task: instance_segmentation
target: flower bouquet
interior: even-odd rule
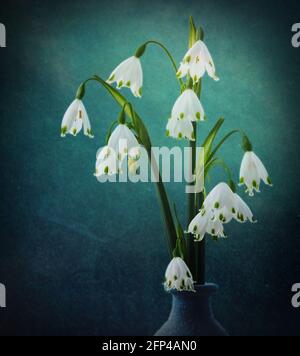
[[[83,129],[83,133],[90,138],[94,138],[89,118],[82,100],[83,100],[88,82],[95,81],[108,91],[120,108],[119,118],[111,123],[104,146],[99,149],[96,155],[95,177],[100,181],[115,179],[119,175],[139,176],[144,156],[148,159],[158,192],[163,220],[166,227],[167,244],[171,258],[165,273],[164,288],[173,294],[174,299],[171,313],[167,322],[157,334],[166,335],[224,334],[214,320],[207,302],[208,296],[216,287],[205,283],[205,239],[208,234],[215,240],[226,238],[224,226],[235,219],[238,223],[256,222],[250,209],[239,194],[230,169],[224,161],[218,157],[219,150],[228,139],[236,134],[240,135],[244,154],[240,169],[239,186],[245,185],[247,193],[251,196],[260,191],[260,182],[271,185],[271,181],[265,167],[253,150],[252,144],[245,132],[239,129],[233,130],[228,133],[216,143],[218,133],[224,122],[224,118],[220,118],[202,141],[200,154],[197,148],[198,135],[197,126],[204,132],[205,111],[200,100],[202,88],[202,79],[205,73],[215,81],[219,80],[212,57],[204,41],[204,33],[201,27],[197,29],[192,18],[189,19],[189,47],[178,68],[172,55],[165,45],[155,40],[150,40],[139,46],[135,54],[119,64],[105,80],[96,74],[84,81],[78,88],[75,99],[68,108],[63,118],[61,128],[61,136],[64,137],[68,134],[75,136]],[[171,111],[170,117],[166,122],[166,136],[176,140],[186,140],[189,151],[188,157],[190,176],[187,194],[188,222],[182,223],[174,207],[170,204],[161,174],[159,165],[153,154],[153,147],[145,124],[132,105],[120,92],[121,88],[129,89],[135,97],[142,98],[143,74],[141,60],[151,45],[159,46],[165,53],[173,68],[178,81],[178,97]],[[227,179],[214,187],[211,191],[207,192],[207,177],[214,167],[219,165],[223,168]],[[188,304],[193,307],[184,307],[185,313],[193,326],[183,331],[182,324],[189,324],[184,320],[178,319],[182,305],[182,295],[186,299]],[[198,317],[203,321],[191,322],[195,317],[194,295],[201,297],[197,302],[206,305]],[[181,330],[177,330],[180,322]]]

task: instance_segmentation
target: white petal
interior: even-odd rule
[[[112,83],[117,82],[117,88],[120,89],[123,87],[127,87],[130,88],[134,96],[141,97],[141,93],[143,82],[143,73],[141,63],[139,58],[133,56],[120,63],[116,68],[111,74],[107,82],[111,84]]]
[[[226,183],[222,182],[223,183],[220,183],[215,187],[213,189],[207,196],[204,202],[204,206],[206,210],[217,209],[221,209],[225,207],[227,207],[230,211],[234,205],[234,196],[232,191],[228,185]]]
[[[111,74],[107,80],[108,83],[118,82],[123,78],[124,72],[128,71],[132,62],[132,57],[130,57],[122,62],[113,70]]]
[[[253,215],[249,207],[248,206],[242,199],[239,195],[235,193],[234,195],[235,197],[235,205],[234,210],[235,208],[235,213],[234,217],[237,221],[242,223],[247,221],[248,220],[251,222],[255,222],[253,218]]]
[[[204,111],[199,99],[195,93],[192,89],[186,89],[177,99],[173,107],[171,116],[178,119],[180,118],[184,118],[187,120],[193,121],[200,120],[204,120]]]
[[[172,118],[168,120],[168,121],[166,129],[167,131],[167,135],[172,137],[178,139],[186,138],[192,141],[195,139],[194,136],[194,132],[192,123],[188,120],[184,119],[180,119]]]
[[[79,99],[75,99],[69,106],[66,111],[63,117],[61,126],[62,130],[62,136],[66,136],[64,135],[69,132],[71,127],[72,127],[74,121],[75,121],[78,111],[78,107],[81,102]]]
[[[214,237],[221,238],[225,238],[224,230],[223,228],[223,224],[219,221],[221,220],[210,220],[207,226],[207,233],[208,233]]]
[[[118,173],[118,162],[116,154],[112,149],[107,146],[104,147],[98,150],[97,154],[96,165],[96,170],[94,176],[99,177],[102,175],[112,175]]]
[[[196,57],[200,56],[202,48],[201,43],[202,41],[199,40],[194,43],[194,44],[186,53],[184,57],[184,62],[188,63],[188,64],[196,60]]]
[[[82,101],[80,101],[78,108],[78,117],[82,119],[83,123],[84,133],[85,135],[91,137],[89,138],[93,138],[90,121],[86,110],[84,105]]]
[[[250,196],[253,196],[253,190],[255,190],[259,193],[260,178],[255,161],[254,162],[253,157],[252,153],[254,153],[249,151],[244,154],[244,156],[241,164],[240,173],[240,179],[246,186]]]
[[[194,235],[198,235],[201,237],[203,237],[206,231],[206,227],[208,223],[209,215],[209,213],[204,211],[200,211],[193,219],[190,223],[188,227],[188,232],[194,234]]]
[[[200,62],[192,62],[189,66],[189,73],[194,83],[196,83],[198,82],[200,78],[202,78],[205,73],[205,63],[202,61],[198,61]]]
[[[176,74],[177,77],[180,78],[181,78],[187,75],[188,74],[188,70],[189,68],[188,64],[187,64],[183,62],[181,62],[180,66]]]
[[[215,80],[218,81],[219,79],[216,75],[216,71],[214,63],[209,51],[207,47],[203,41],[202,44],[202,52],[205,58],[205,67],[208,74],[211,77]]]
[[[74,136],[75,136],[81,131],[83,124],[83,123],[82,119],[76,118],[69,130],[69,133],[73,135]]]
[[[271,186],[268,173],[264,165],[257,155],[253,152],[252,153],[252,158],[255,163],[255,164],[257,168],[258,173],[260,177],[264,182],[266,184]]]

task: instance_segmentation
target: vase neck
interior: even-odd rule
[[[189,318],[194,318],[195,314],[204,318],[210,319],[213,315],[211,304],[211,296],[217,291],[217,286],[213,285],[209,285],[197,286],[196,284],[195,289],[196,292],[172,292],[172,306],[171,313],[172,317],[188,319]]]

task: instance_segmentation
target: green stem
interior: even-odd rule
[[[175,61],[172,55],[165,45],[164,46],[161,42],[154,40],[148,40],[148,41],[144,43],[141,47],[143,46],[147,46],[149,44],[153,44],[157,45],[163,49],[167,55],[171,62],[173,67],[174,67],[175,73],[179,72]],[[182,86],[184,83],[182,79],[181,78],[177,78]]]
[[[205,170],[205,176],[207,175],[210,170],[211,169],[216,166],[218,165],[222,167],[227,176],[228,180],[228,182],[232,181],[232,173],[229,167],[225,162],[223,159],[215,158],[213,160],[206,165]]]
[[[244,139],[245,138],[248,142],[249,140],[247,136],[244,131],[238,129],[234,129],[236,130],[233,130],[223,137],[223,139],[221,140],[210,154],[206,161],[208,162],[212,161],[211,160],[215,155],[218,151],[229,138],[233,135],[237,133],[241,134],[243,141]]]
[[[192,275],[195,276],[196,274],[195,253],[194,244],[195,246],[194,238],[193,234],[188,234],[187,239],[187,259]],[[196,149],[197,131],[196,122],[193,122],[193,130],[195,138],[195,140],[194,141],[190,141],[191,155],[190,164],[190,168],[191,174],[195,174],[196,162]],[[188,224],[195,217],[196,213],[196,209],[195,200],[196,194],[194,193],[189,193],[188,198]],[[190,183],[193,184],[195,183]]]
[[[205,248],[206,242],[206,238],[204,237],[202,241],[194,243],[195,249],[195,264],[196,268],[195,279],[199,284],[205,284],[205,280],[206,266],[205,262],[206,258]],[[204,195],[202,191],[201,193],[197,193],[195,197],[195,211],[197,214],[198,210],[202,207],[204,200]],[[202,80],[200,79],[196,85],[194,90],[199,98],[200,98],[202,89]]]
[[[195,272],[194,276],[195,280],[198,284],[205,284],[205,245],[206,241],[205,237],[201,242],[194,242],[193,240]],[[193,19],[194,18],[190,18],[190,25],[189,46],[191,47],[198,39],[203,40],[204,36],[204,33],[201,27],[197,32]],[[204,200],[204,196],[203,191],[202,193],[194,194],[194,199],[193,216],[190,220],[196,215],[199,209],[202,205]],[[201,78],[195,86],[194,85],[194,90],[197,95],[200,99],[202,88],[202,82]],[[197,126],[195,122],[194,133],[195,131],[195,148],[193,145],[191,149],[195,150],[193,157],[193,162],[194,168],[196,165],[196,153],[197,137],[196,132]]]
[[[114,99],[122,108],[124,107],[126,113],[130,118],[134,124],[138,135],[142,143],[147,151],[148,155],[151,159],[152,168],[158,175],[158,180],[156,184],[157,189],[160,200],[162,211],[163,216],[163,220],[165,223],[167,234],[167,242],[169,249],[170,256],[172,256],[172,253],[176,245],[176,228],[174,223],[169,201],[157,164],[155,160],[151,155],[151,149],[152,145],[146,128],[142,120],[138,115],[132,108],[131,104],[124,105],[128,102],[120,93],[120,92],[115,89],[104,80],[100,77],[95,75],[84,82],[84,85],[90,81],[95,81],[99,83],[111,94]]]
[[[206,270],[205,259],[206,255],[205,251],[206,239],[205,236],[202,241],[198,242],[195,242],[195,259],[196,269],[195,280],[200,284],[205,284],[205,278]],[[198,203],[200,207],[202,207],[204,200],[204,196],[203,192],[198,195]]]

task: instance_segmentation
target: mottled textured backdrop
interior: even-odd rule
[[[170,296],[164,293],[161,283],[168,260],[163,227],[157,204],[155,188],[152,184],[99,184],[93,176],[96,150],[102,145],[111,120],[116,118],[119,110],[106,92],[95,84],[89,84],[85,101],[95,133],[95,140],[90,140],[83,136],[59,138],[61,118],[81,81],[95,73],[106,77],[119,62],[131,55],[142,42],[148,39],[157,39],[165,43],[179,62],[186,50],[189,14],[204,27],[206,42],[212,53],[221,80],[217,83],[205,76],[202,100],[208,119],[199,129],[199,136],[204,137],[219,116],[227,118],[222,132],[238,127],[245,128],[254,142],[255,150],[267,165],[274,184],[273,189],[262,187],[263,192],[252,199],[245,197],[260,222],[254,225],[231,224],[227,226],[229,240],[217,242],[208,241],[207,262],[207,280],[220,284],[220,290],[214,301],[215,314],[232,335],[300,334],[300,311],[291,308],[291,284],[300,282],[299,197],[299,118],[300,50],[291,46],[291,25],[300,21],[300,6],[292,1],[231,1],[202,0],[196,1],[115,1],[1,1],[0,21],[7,26],[7,48],[0,48],[1,201],[0,206],[0,281],[7,286],[7,309],[0,309],[0,334],[152,335],[167,317],[170,306]],[[132,98],[129,92],[125,92],[147,124],[154,144],[172,146],[175,142],[165,137],[165,125],[172,105],[178,94],[177,82],[169,62],[159,48],[150,46],[142,60],[144,72],[144,94],[142,100]],[[237,136],[223,149],[222,154],[238,177],[239,164],[243,156]],[[170,197],[178,203],[180,216],[184,219],[186,215],[184,185],[174,183],[167,186]],[[216,170],[209,187],[225,177],[221,170]]]

